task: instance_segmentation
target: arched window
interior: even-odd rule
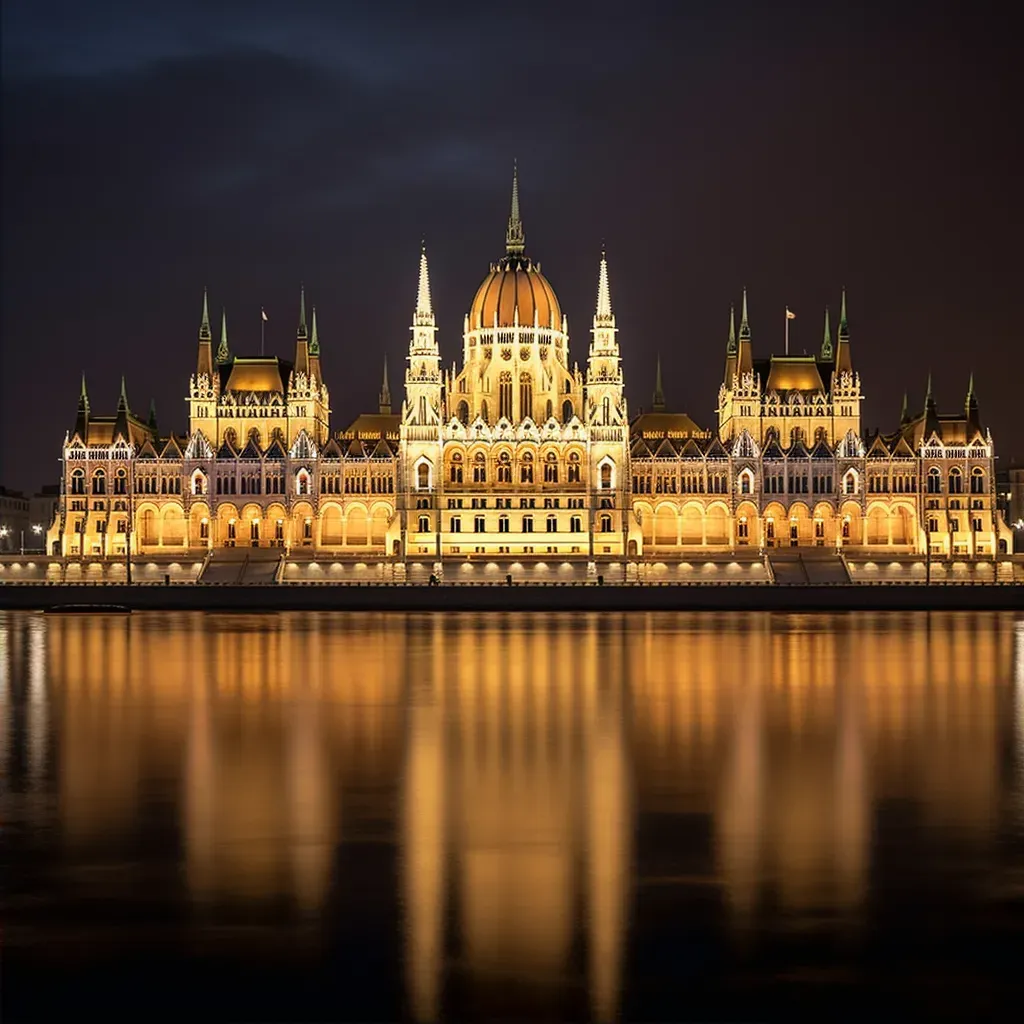
[[[197,471],[193,474],[192,481],[192,491],[193,495],[201,496],[206,494],[206,478],[202,472]]]
[[[612,517],[607,514],[603,514],[600,518],[599,528],[601,533],[608,533],[612,532]]]
[[[949,472],[949,494],[959,494],[963,493],[963,478],[960,469],[955,467]]]
[[[469,408],[466,401],[463,400],[458,403],[457,410],[457,419],[464,425],[468,425],[469,415]]]
[[[463,483],[463,477],[462,455],[456,452],[452,457],[450,468],[450,479],[452,483]]]
[[[489,409],[488,404],[485,399],[481,404],[481,408],[480,415],[484,423],[489,424]]]
[[[793,427],[790,433],[790,440],[791,446],[804,443],[806,435],[802,427]]]
[[[932,494],[936,494],[941,493],[941,473],[938,467],[933,467],[928,471],[927,484],[927,493]]]
[[[546,456],[544,468],[544,483],[558,483],[558,465],[556,453],[550,450]]]
[[[580,456],[578,452],[572,452],[569,457],[568,474],[568,483],[579,483],[581,470],[580,463]]]
[[[77,469],[73,471],[71,479],[71,493],[77,495],[85,495],[85,480],[84,471]]]
[[[503,418],[512,419],[512,376],[510,371],[504,371],[500,374],[499,381],[499,418]]]
[[[105,472],[101,469],[97,469],[92,476],[92,494],[101,495],[106,493],[106,483]]]
[[[985,481],[984,478],[984,471],[979,467],[975,467],[972,472],[970,483],[970,490],[972,494],[983,494]]]
[[[123,469],[119,469],[116,474],[114,485],[114,493],[116,494],[123,495],[128,493],[126,471]]]
[[[499,483],[512,483],[512,472],[510,454],[506,451],[502,451],[499,456],[497,471],[497,479]]]
[[[478,451],[474,457],[473,472],[473,479],[474,483],[485,483],[487,479],[486,466],[486,458],[483,452]]]
[[[296,476],[296,495],[309,495],[311,492],[311,480],[309,472],[304,469],[300,469]]]
[[[572,384],[571,379],[567,378],[564,383],[564,390],[565,394],[571,394]]]
[[[524,371],[520,376],[520,418],[524,419],[528,417],[533,418],[533,384],[532,375]]]
[[[602,407],[602,422],[605,424],[611,424],[610,400],[607,396],[603,398]]]
[[[248,441],[253,443],[258,449],[260,446],[260,433],[258,429],[254,427],[249,429],[247,436]]]
[[[600,488],[605,489],[611,488],[613,484],[612,480],[613,474],[612,464],[605,462],[600,468]]]
[[[271,436],[271,442],[277,441],[283,448],[285,444],[285,436],[282,428],[278,427],[273,429]]]
[[[420,533],[426,533],[430,531],[430,521],[428,516],[422,515],[419,517],[418,528]]]
[[[545,421],[549,421],[553,416],[553,404],[551,400],[552,399],[548,399],[546,405],[546,410]]]
[[[534,483],[533,460],[533,454],[528,451],[523,454],[520,465],[521,473],[521,483]]]
[[[844,493],[851,495],[856,493],[858,484],[858,477],[855,470],[851,469],[844,475]]]
[[[842,521],[842,540],[849,540],[851,535],[851,516],[845,515]]]
[[[557,532],[557,517],[554,515],[549,515],[546,519],[546,528],[547,532]]]
[[[573,418],[574,412],[573,402],[567,398],[563,403],[562,408],[562,419],[563,423],[568,423]]]
[[[224,434],[224,442],[233,448],[237,448],[237,434],[234,428],[228,428]]]
[[[747,495],[753,493],[753,473],[748,469],[744,469],[739,476],[739,490],[741,494]]]
[[[425,462],[421,462],[417,468],[417,489],[425,490],[430,488],[430,466]]]

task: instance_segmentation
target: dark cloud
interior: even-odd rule
[[[374,402],[383,351],[398,368],[407,341],[419,240],[427,238],[445,358],[458,358],[463,314],[489,261],[501,254],[511,160],[520,160],[528,248],[544,264],[570,317],[575,358],[585,359],[600,244],[607,244],[632,406],[648,402],[655,353],[661,351],[670,401],[711,424],[730,302],[749,286],[756,351],[781,344],[783,306],[795,308],[794,348],[817,346],[822,306],[849,288],[854,351],[866,388],[865,425],[893,426],[904,389],[919,397],[930,367],[944,405],[960,404],[971,367],[1001,453],[1024,455],[1015,407],[1015,300],[1021,268],[1014,227],[1022,222],[1014,100],[1021,84],[1007,26],[978,14],[970,19],[856,7],[788,13],[777,6],[672,4],[488,7],[409,5],[126,3],[6,3],[3,29],[3,430],[34,443],[5,446],[0,480],[29,487],[52,475],[58,443],[72,420],[79,371],[87,370],[95,405],[113,404],[122,370],[136,405],[155,395],[164,425],[182,429],[201,288],[226,307],[235,347],[258,347],[260,306],[269,310],[268,348],[289,352],[299,281],[317,304],[337,425]]]

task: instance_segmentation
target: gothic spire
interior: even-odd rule
[[[900,421],[901,425],[907,423],[909,420],[909,409],[908,394],[905,390],[903,397]]]
[[[831,360],[834,354],[830,326],[829,308],[826,305],[824,316],[824,327],[823,338],[821,348],[821,360]]]
[[[973,370],[970,375],[967,394],[965,401],[965,412],[969,423],[973,424],[977,426],[980,421],[978,400],[975,391]]]
[[[129,439],[129,426],[128,422],[129,408],[126,390],[125,376],[121,376],[119,399],[117,405],[117,410],[113,435],[115,439],[122,436],[125,440]]]
[[[320,354],[315,305],[312,308],[311,333],[309,344],[309,353],[310,357],[319,357]]]
[[[383,363],[383,376],[382,385],[379,397],[379,413],[382,415],[391,415],[391,395],[389,381],[387,357],[385,353]]]
[[[216,360],[218,364],[223,364],[229,361],[231,357],[228,345],[228,338],[226,320],[226,310],[222,308],[222,317],[220,342],[218,347]]]
[[[853,369],[850,351],[850,339],[846,308],[846,294],[844,286],[842,293],[840,319],[837,333],[838,347],[836,354],[835,367],[836,372],[844,371],[852,373]]]
[[[155,435],[157,432],[157,418],[155,400],[151,398],[148,419],[148,425]]]
[[[730,303],[730,312],[729,327],[727,343],[727,355],[735,355],[737,352],[737,347],[735,321],[735,314],[734,305]]]
[[[90,410],[90,406],[87,391],[84,370],[82,374],[80,393],[78,401],[75,431],[83,441],[88,442],[88,423]]]
[[[428,264],[424,243],[421,247],[416,313],[416,318],[418,322],[422,319],[433,319],[433,314],[430,290]]]
[[[203,299],[202,317],[198,336],[200,341],[210,341],[212,337],[211,333],[208,310],[207,288],[204,288]]]
[[[660,357],[660,353],[658,353],[656,359],[656,373],[655,388],[653,396],[652,409],[655,412],[664,412],[665,408],[665,401],[662,383],[662,373]]]
[[[606,255],[603,249],[602,250],[599,273],[599,278],[596,313],[595,322],[604,325],[611,325],[613,321],[613,314],[610,296]]]
[[[932,375],[930,370],[927,377],[925,403],[926,408],[934,405],[934,400],[932,388]]]
[[[741,340],[749,340],[751,335],[748,317],[747,304],[747,293],[744,287],[742,300],[741,317],[739,336]]]
[[[509,255],[521,254],[525,248],[525,236],[520,212],[517,165],[514,161],[511,207],[506,236],[506,250]]]
[[[300,285],[300,304],[299,319],[297,331],[297,339],[304,339],[308,338],[307,331],[305,302],[304,285]]]

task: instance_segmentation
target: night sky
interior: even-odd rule
[[[208,286],[213,317],[226,305],[233,351],[258,352],[261,305],[268,311],[267,350],[292,358],[300,281],[316,307],[335,430],[375,405],[385,351],[398,394],[415,294],[419,240],[426,238],[444,363],[460,358],[462,319],[490,262],[502,256],[512,162],[518,159],[528,254],[541,261],[568,314],[574,359],[585,362],[601,244],[606,245],[632,412],[650,404],[656,352],[661,352],[668,405],[712,427],[730,306],[748,286],[755,357],[782,348],[784,306],[794,309],[791,350],[817,349],[825,303],[837,314],[841,286],[847,286],[853,355],[866,394],[864,427],[895,428],[905,388],[919,408],[930,368],[941,412],[961,409],[970,370],[1002,464],[1024,453],[1018,408],[1021,287],[1021,64],[1011,5],[705,4],[268,3],[6,0],[3,6],[2,484],[30,490],[57,478],[60,439],[73,424],[80,374],[86,370],[94,413],[112,413],[123,371],[132,407],[143,415],[155,397],[162,430],[184,431],[203,286]]]

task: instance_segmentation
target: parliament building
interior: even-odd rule
[[[308,317],[302,295],[293,359],[234,354],[222,315],[217,345],[204,293],[195,369],[189,383],[188,433],[161,432],[154,413],[139,417],[130,407],[124,383],[114,415],[94,415],[83,378],[75,424],[64,441],[62,501],[47,536],[49,554],[89,564],[172,556],[190,564],[237,557],[229,549],[284,549],[274,555],[314,574],[350,564],[427,565],[436,573],[483,563],[499,569],[510,562],[558,567],[664,563],[728,558],[756,562],[771,548],[819,548],[855,558],[991,559],[1012,549],[1011,531],[996,510],[993,438],[981,420],[972,380],[962,410],[939,413],[929,385],[920,411],[906,406],[891,433],[868,433],[861,428],[862,382],[855,365],[844,292],[834,338],[827,315],[819,354],[755,356],[745,292],[738,321],[730,320],[714,425],[707,427],[665,407],[659,367],[651,411],[629,416],[608,267],[602,254],[587,359],[582,367],[571,358],[568,321],[540,264],[527,255],[515,179],[504,254],[480,283],[464,320],[461,365],[442,368],[425,251],[421,256],[401,402],[392,404],[386,361],[378,409],[334,430],[314,307]]]

